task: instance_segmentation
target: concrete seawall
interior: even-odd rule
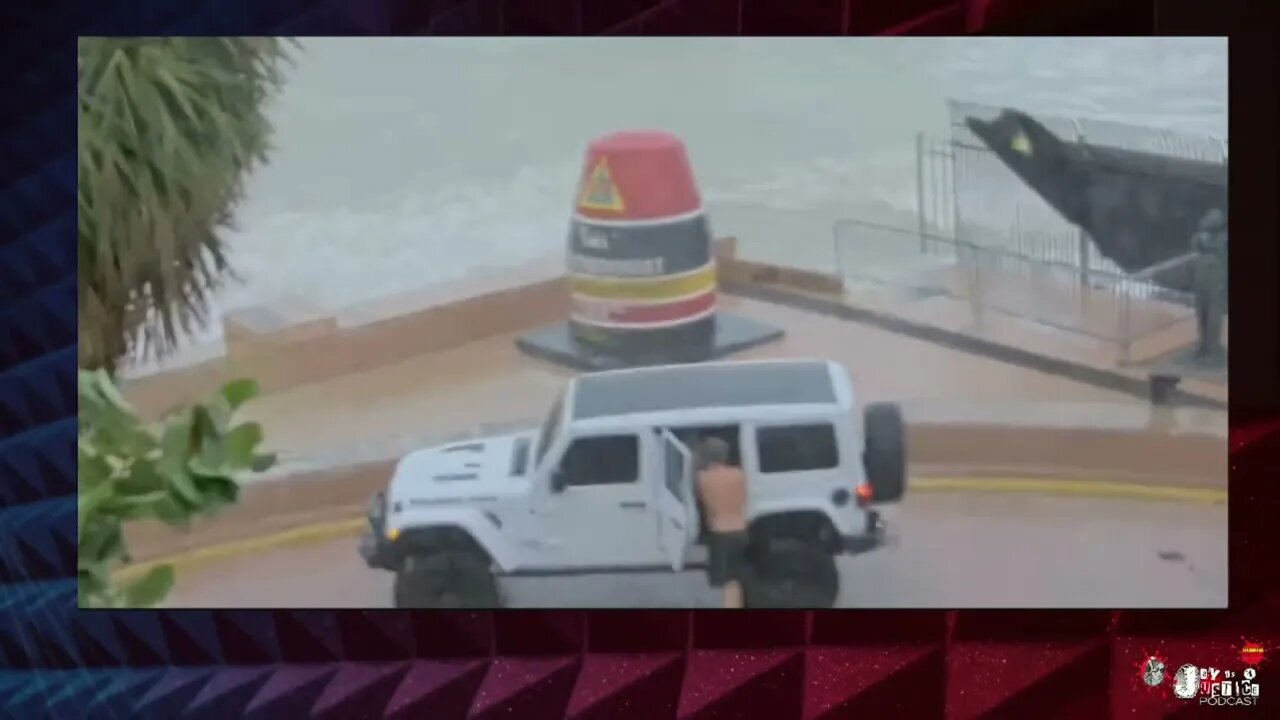
[[[209,393],[227,381],[239,377],[254,377],[267,394],[392,364],[413,357],[464,345],[473,341],[561,321],[569,314],[570,298],[562,263],[551,261],[370,301],[334,312],[311,306],[305,298],[290,298],[229,313],[223,319],[223,344],[189,350],[185,364],[127,376],[123,391],[144,416],[153,417],[167,409]],[[740,281],[762,272],[757,264],[736,260],[736,240],[727,237],[716,241],[716,254],[721,276]],[[836,278],[799,271],[773,272],[778,282],[811,283],[838,289]]]
[[[314,306],[305,298],[292,297],[228,313],[222,320],[224,341],[190,348],[162,367],[138,368],[125,375],[124,392],[145,417],[155,417],[168,409],[208,394],[230,379],[253,376],[267,395],[392,365],[406,360],[561,321],[568,315],[571,300],[561,261],[549,260],[512,270],[476,275],[461,281],[382,298],[334,311]],[[1042,330],[1026,327],[1006,328],[1002,338],[957,324],[952,316],[919,318],[912,304],[892,308],[847,292],[842,278],[832,274],[775,265],[738,257],[736,237],[715,240],[715,254],[722,295],[749,297],[851,322],[867,323],[963,352],[984,356],[1139,396],[1145,392],[1145,375],[1141,367],[1115,368],[1100,364],[1096,352],[1067,335],[1050,342]],[[1188,380],[1184,400],[1225,406],[1226,388]]]

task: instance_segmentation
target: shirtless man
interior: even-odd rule
[[[730,447],[723,439],[711,437],[701,443],[699,455],[700,469],[697,480],[698,493],[703,505],[710,532],[708,542],[710,569],[709,575],[713,587],[723,587],[725,608],[744,608],[745,600],[742,585],[747,544],[747,482],[743,470],[730,464]]]

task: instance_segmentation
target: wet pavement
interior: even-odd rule
[[[1155,502],[981,494],[911,494],[894,513],[897,545],[840,561],[842,607],[1223,607],[1227,591],[1227,524],[1225,507]],[[515,335],[501,335],[368,371],[341,376],[261,397],[247,407],[246,418],[262,421],[269,447],[304,465],[338,452],[359,457],[384,447],[413,446],[492,423],[540,417],[571,372],[527,357],[514,348]],[[989,459],[1017,439],[1017,428],[1058,423],[1100,431],[1168,424],[1167,435],[1198,418],[1161,418],[1136,398],[866,326],[772,304],[726,296],[724,307],[787,329],[785,340],[738,355],[745,358],[805,357],[838,360],[850,371],[859,402],[900,400],[913,412],[923,404],[963,415],[962,421],[993,413],[1013,434],[994,433],[972,454]],[[365,568],[353,537],[223,559],[182,574],[170,604],[189,607],[390,607],[391,574]],[[502,585],[510,607],[715,607],[717,597],[700,572],[506,580]],[[277,498],[288,507],[316,511],[350,506],[351,492],[329,502],[317,488],[303,497]],[[1092,467],[1118,469],[1099,446],[1090,450]],[[239,538],[256,536],[230,517],[218,521]],[[265,505],[257,509],[271,517],[278,511]]]
[[[514,335],[502,335],[360,373],[355,373],[261,397],[246,407],[245,417],[263,422],[267,445],[289,457],[304,457],[402,436],[415,437],[445,435],[485,423],[541,417],[572,372],[528,357],[516,350]],[[932,402],[958,401],[996,407],[1016,403],[1055,402],[1146,405],[1137,398],[863,325],[769,303],[728,296],[723,298],[724,307],[757,320],[787,328],[784,340],[736,355],[733,359],[818,358],[839,361],[849,370],[859,402],[926,400]]]
[[[1225,506],[975,493],[911,495],[895,513],[896,544],[864,555],[842,558],[840,607],[935,608],[998,607],[1030,608],[1225,607],[1227,600],[1227,511]],[[357,555],[357,538],[352,537],[221,560],[182,574],[168,604],[175,607],[315,607],[390,608],[392,574],[368,569]],[[506,579],[502,585],[509,607],[683,608],[716,606],[716,595],[700,572]]]

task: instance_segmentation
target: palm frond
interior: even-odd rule
[[[244,178],[268,154],[271,129],[264,104],[281,83],[281,67],[288,59],[286,41],[270,38],[83,38],[79,48],[79,250],[80,360],[82,367],[114,369],[121,359],[134,354],[162,357],[206,322],[210,296],[230,273],[222,232],[231,227],[235,207],[242,197]]]

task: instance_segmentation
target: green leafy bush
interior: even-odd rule
[[[85,38],[80,39],[78,50],[78,278],[80,434],[79,439],[79,604],[88,607],[152,606],[163,601],[174,581],[172,567],[154,567],[135,580],[123,583],[115,572],[129,559],[122,527],[130,521],[152,519],[182,528],[198,515],[210,515],[238,499],[240,475],[266,469],[274,459],[257,453],[263,434],[257,423],[231,424],[234,411],[259,391],[254,381],[233,381],[211,399],[174,412],[155,425],[142,423],[110,380],[118,367],[145,356],[163,360],[190,334],[208,323],[211,299],[225,277],[233,277],[223,231],[231,226],[247,175],[266,158],[272,129],[266,111],[267,100],[279,89],[290,40],[251,37]]]
[[[258,452],[263,437],[260,425],[254,422],[234,423],[234,412],[260,392],[255,380],[240,380],[229,383],[210,399],[179,409],[154,424],[144,424],[121,395],[106,371],[79,371],[80,426],[78,444],[79,476],[79,602],[82,607],[151,607],[163,602],[174,583],[174,570],[168,565],[157,565],[138,578],[120,586],[112,576],[129,558],[122,527],[126,521],[155,520],[184,529],[196,516],[211,516],[238,499],[242,475],[267,471],[275,462],[274,456]]]

